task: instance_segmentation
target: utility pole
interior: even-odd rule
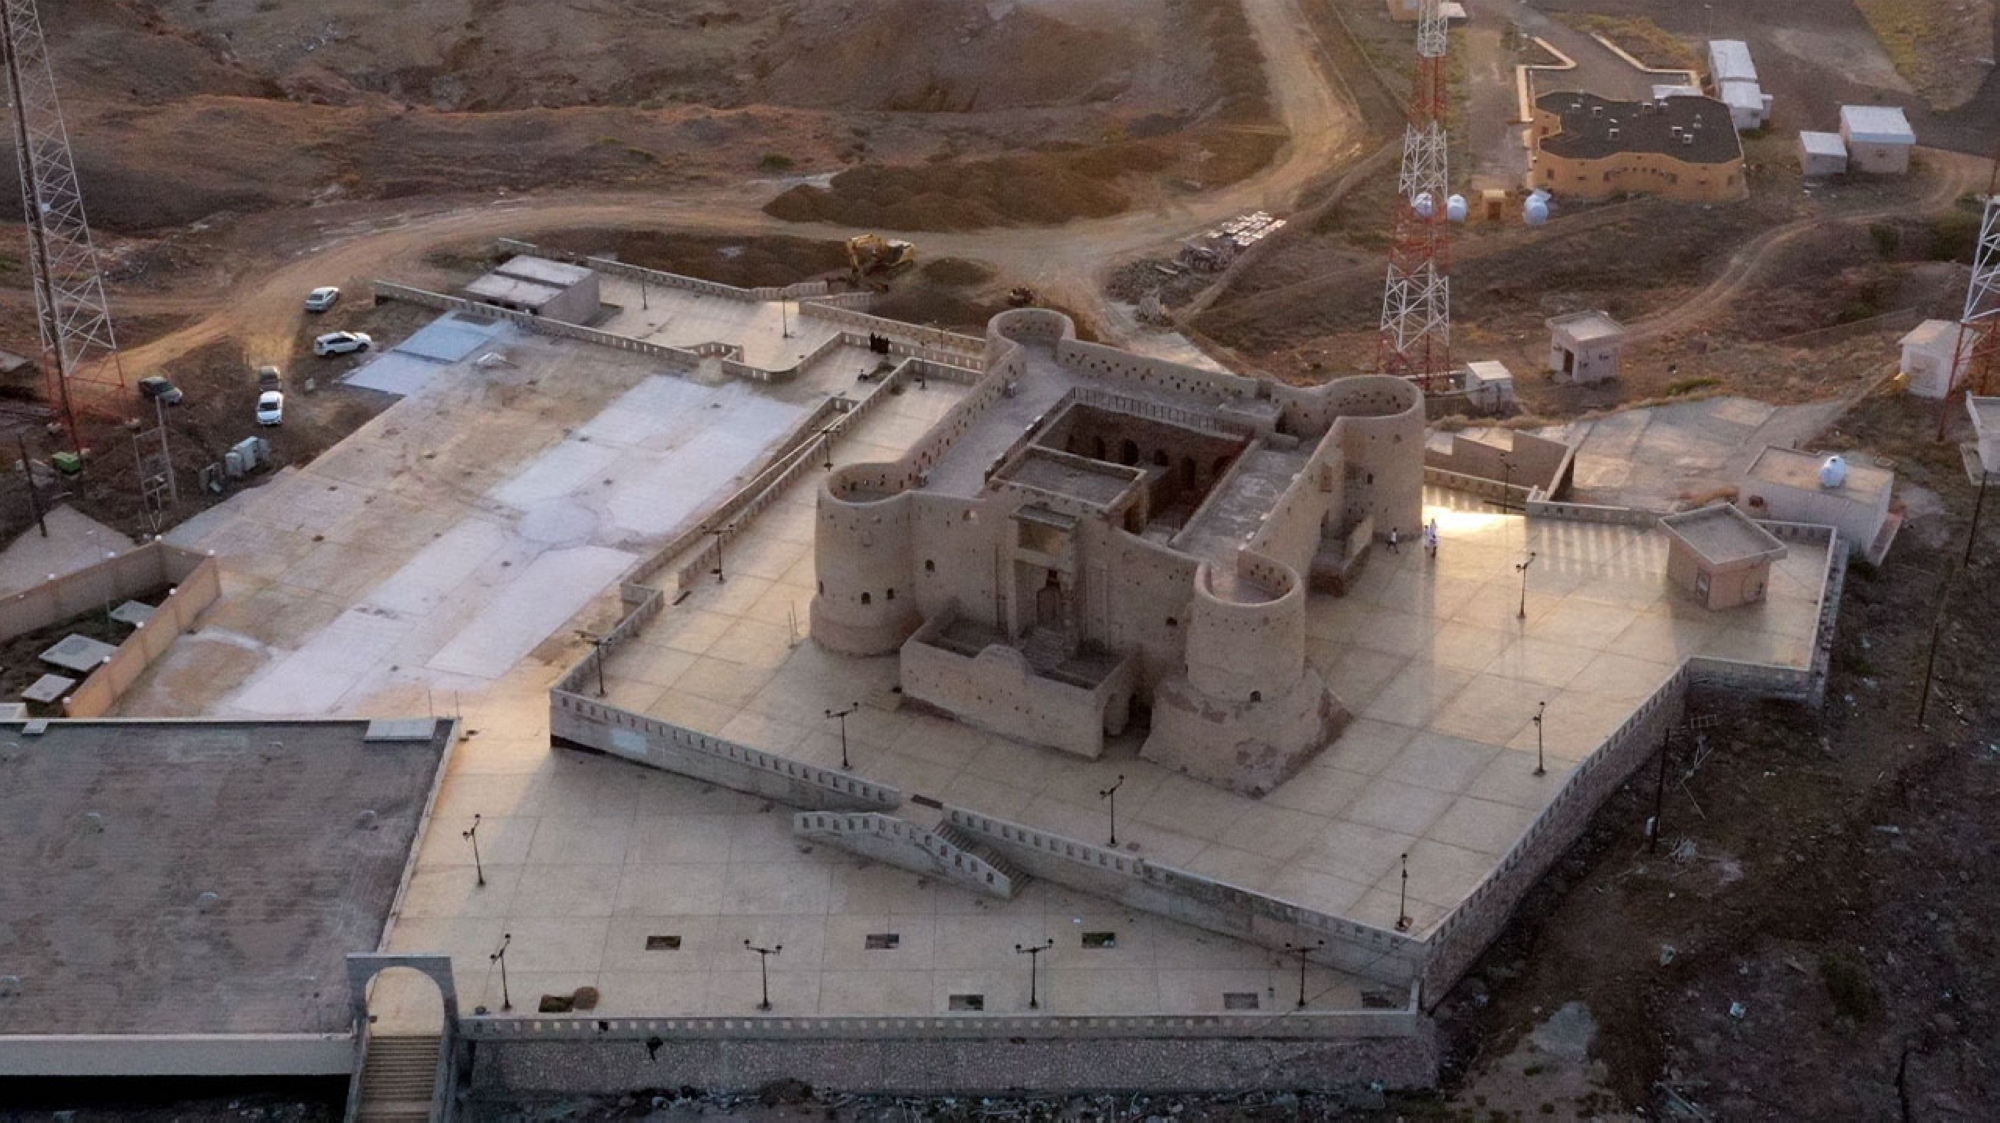
[[[39,488],[35,480],[33,466],[27,451],[24,432],[17,430],[17,441],[22,467],[26,480],[28,493],[32,511],[39,528],[41,537],[48,538],[48,533],[44,512],[39,493]]]

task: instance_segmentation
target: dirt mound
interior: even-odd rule
[[[996,275],[991,267],[980,262],[954,257],[943,257],[930,260],[922,265],[921,272],[925,280],[942,287],[966,287],[984,284]]]
[[[826,189],[801,184],[778,196],[764,210],[788,221],[822,221],[848,226],[908,230],[961,230],[1020,224],[1057,224],[1079,217],[1102,217],[1125,211],[1130,199],[1115,185],[1077,170],[1069,159],[1044,154],[918,167],[861,167],[837,174]]]

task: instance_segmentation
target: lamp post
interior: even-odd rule
[[[1018,943],[1014,946],[1016,953],[1029,955],[1031,965],[1031,980],[1030,1009],[1038,1009],[1038,956],[1051,949],[1055,943],[1051,937],[1042,944],[1025,946]]]
[[[1407,911],[1408,855],[1406,851],[1400,856],[1401,868],[1401,880],[1399,898],[1399,914],[1395,926],[1397,931],[1402,932],[1408,931],[1412,924],[1412,919]]]
[[[505,963],[505,956],[511,941],[511,933],[503,933],[503,941],[497,950],[489,956],[489,962],[499,965],[503,990],[503,1004],[501,1008],[503,1012],[511,1011],[511,1000]]]
[[[604,675],[604,650],[607,639],[587,631],[579,630],[577,636],[594,647],[594,662],[596,671],[597,687],[597,696],[602,699],[607,694]]]
[[[854,702],[844,709],[837,710],[829,709],[825,710],[825,716],[829,718],[838,719],[841,751],[841,760],[840,767],[844,770],[851,770],[851,765],[848,753],[848,744],[845,726],[845,718],[858,710],[858,702]]]
[[[1099,798],[1108,801],[1109,813],[1109,845],[1115,848],[1118,844],[1116,833],[1116,825],[1115,796],[1117,791],[1122,785],[1126,778],[1120,773],[1111,786],[1098,792]]]
[[[1521,574],[1521,584],[1520,603],[1517,618],[1525,620],[1525,597],[1527,586],[1527,572],[1529,568],[1536,559],[1538,553],[1530,551],[1525,560],[1516,564],[1515,569]]]
[[[1511,513],[1512,509],[1511,496],[1511,474],[1513,466],[1511,455],[1503,454],[1498,458],[1503,469],[1503,486],[1500,506],[1503,513]]]
[[[716,527],[705,532],[715,538],[715,564],[712,572],[716,579],[718,584],[725,583],[723,564],[723,553],[726,528]]]
[[[1540,701],[1537,712],[1531,719],[1537,731],[1537,766],[1533,774],[1538,777],[1546,775],[1544,752],[1544,718],[1546,707],[1546,701]]]
[[[1320,939],[1309,945],[1296,945],[1289,943],[1284,944],[1284,951],[1298,956],[1299,968],[1299,987],[1296,1008],[1301,1009],[1307,1007],[1306,986],[1307,958],[1308,953],[1325,945],[1325,939]]]
[[[476,833],[482,817],[476,813],[473,817],[472,826],[462,832],[462,837],[471,843],[474,858],[477,877],[476,883],[478,887],[484,887],[483,867],[477,842]]]
[[[759,947],[746,938],[744,942],[745,948],[759,954],[761,994],[761,1000],[757,1008],[761,1011],[769,1011],[772,1007],[769,997],[767,961],[769,956],[782,952],[782,943],[769,948]]]

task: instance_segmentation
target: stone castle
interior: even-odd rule
[[[1304,389],[1162,361],[1075,339],[1071,320],[1049,310],[1025,309],[999,314],[989,325],[983,379],[898,462],[853,464],[831,471],[818,498],[812,637],[828,649],[857,657],[898,654],[903,697],[1014,738],[1093,758],[1138,718],[1147,718],[1143,757],[1237,791],[1260,796],[1285,780],[1339,733],[1347,711],[1304,657],[1307,589],[1340,587],[1377,539],[1413,540],[1420,529],[1425,412],[1421,391],[1401,378],[1362,375]]]

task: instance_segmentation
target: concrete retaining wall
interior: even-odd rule
[[[93,611],[103,612],[129,599],[154,593],[166,585],[173,588],[146,625],[139,627],[63,701],[66,717],[93,718],[108,712],[140,676],[146,671],[220,594],[219,568],[213,559],[157,540],[0,600],[0,639],[10,639]]]
[[[0,1077],[56,1078],[60,1077],[331,1076],[348,1074],[354,1066],[354,1037],[349,1034],[228,1034],[30,1035],[0,1034]]]
[[[833,304],[809,300],[799,303],[798,310],[802,317],[827,321],[867,333],[875,333],[915,341],[920,345],[962,356],[961,360],[975,358],[983,352],[986,342],[983,338],[887,319]]]
[[[109,712],[133,685],[221,595],[219,564],[212,558],[200,558],[162,602],[151,617],[120,644],[116,652],[63,700],[64,713],[71,718],[97,717]],[[162,568],[170,572],[178,567],[172,558],[162,560]],[[140,550],[174,549],[156,541]]]
[[[1371,1010],[1313,1014],[1122,1017],[740,1018],[622,1020],[466,1018],[463,1035],[472,1043],[471,1088],[474,1097],[522,1092],[621,1092],[686,1084],[714,1091],[752,1090],[773,1079],[793,1077],[825,1091],[972,1095],[1020,1092],[1263,1090],[1337,1089],[1376,1084],[1389,1088],[1426,1088],[1436,1082],[1439,1049],[1432,1023],[1411,1010]]]

